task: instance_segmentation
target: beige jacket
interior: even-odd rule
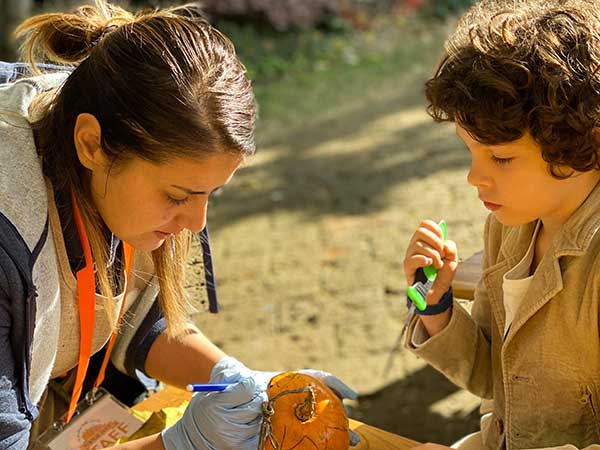
[[[600,450],[600,232],[600,186],[596,186],[583,204],[562,227],[538,266],[526,295],[504,340],[502,336],[505,317],[502,286],[503,275],[517,264],[525,254],[536,224],[532,223],[517,227],[504,227],[490,214],[485,227],[485,247],[482,278],[477,286],[471,316],[455,300],[451,320],[444,330],[412,351],[424,359],[458,385],[485,399],[492,399],[492,421],[482,431],[482,440],[487,449],[580,448]],[[410,344],[416,322],[415,317],[408,334]]]

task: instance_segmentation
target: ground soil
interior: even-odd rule
[[[285,370],[307,367],[324,369],[336,374],[359,392],[359,400],[351,404],[351,416],[362,421],[417,440],[449,444],[478,427],[478,398],[456,387],[421,360],[403,349],[396,353],[391,371],[383,372],[405,317],[405,282],[401,264],[408,240],[422,218],[446,219],[449,238],[456,241],[461,255],[467,257],[482,247],[481,233],[486,214],[474,190],[465,183],[470,157],[450,125],[434,124],[426,113],[422,91],[424,71],[408,71],[336,105],[331,105],[314,120],[304,120],[281,131],[278,139],[263,146],[211,206],[209,220],[221,309],[219,314],[198,313],[194,319],[213,341],[254,369]],[[189,282],[192,294],[199,289],[197,280]]]

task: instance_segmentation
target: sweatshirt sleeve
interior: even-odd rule
[[[0,450],[24,450],[28,447],[31,424],[28,418],[19,408],[18,393],[17,388],[18,384],[16,374],[17,370],[10,339],[12,326],[11,303],[10,293],[7,289],[9,279],[18,279],[18,273],[7,274],[0,264]]]
[[[33,75],[30,64],[20,62],[12,63],[0,61],[0,84],[11,83],[23,77],[29,76]],[[58,72],[71,71],[73,67],[66,66],[62,66],[51,64],[37,64],[38,69],[44,72]]]

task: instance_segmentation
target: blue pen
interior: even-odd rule
[[[194,392],[210,392],[223,391],[229,386],[236,383],[211,383],[203,384],[195,383],[193,384],[188,384],[186,387],[187,391]]]

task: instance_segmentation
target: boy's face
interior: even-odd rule
[[[479,196],[485,207],[491,211],[502,224],[512,226],[524,224],[540,218],[546,228],[558,229],[581,204],[600,178],[598,171],[576,172],[569,178],[562,180],[552,177],[547,164],[542,158],[541,148],[528,133],[519,139],[500,145],[485,145],[473,139],[458,123],[456,129],[457,134],[463,141],[471,154],[471,165],[467,179],[470,184],[477,188]]]

